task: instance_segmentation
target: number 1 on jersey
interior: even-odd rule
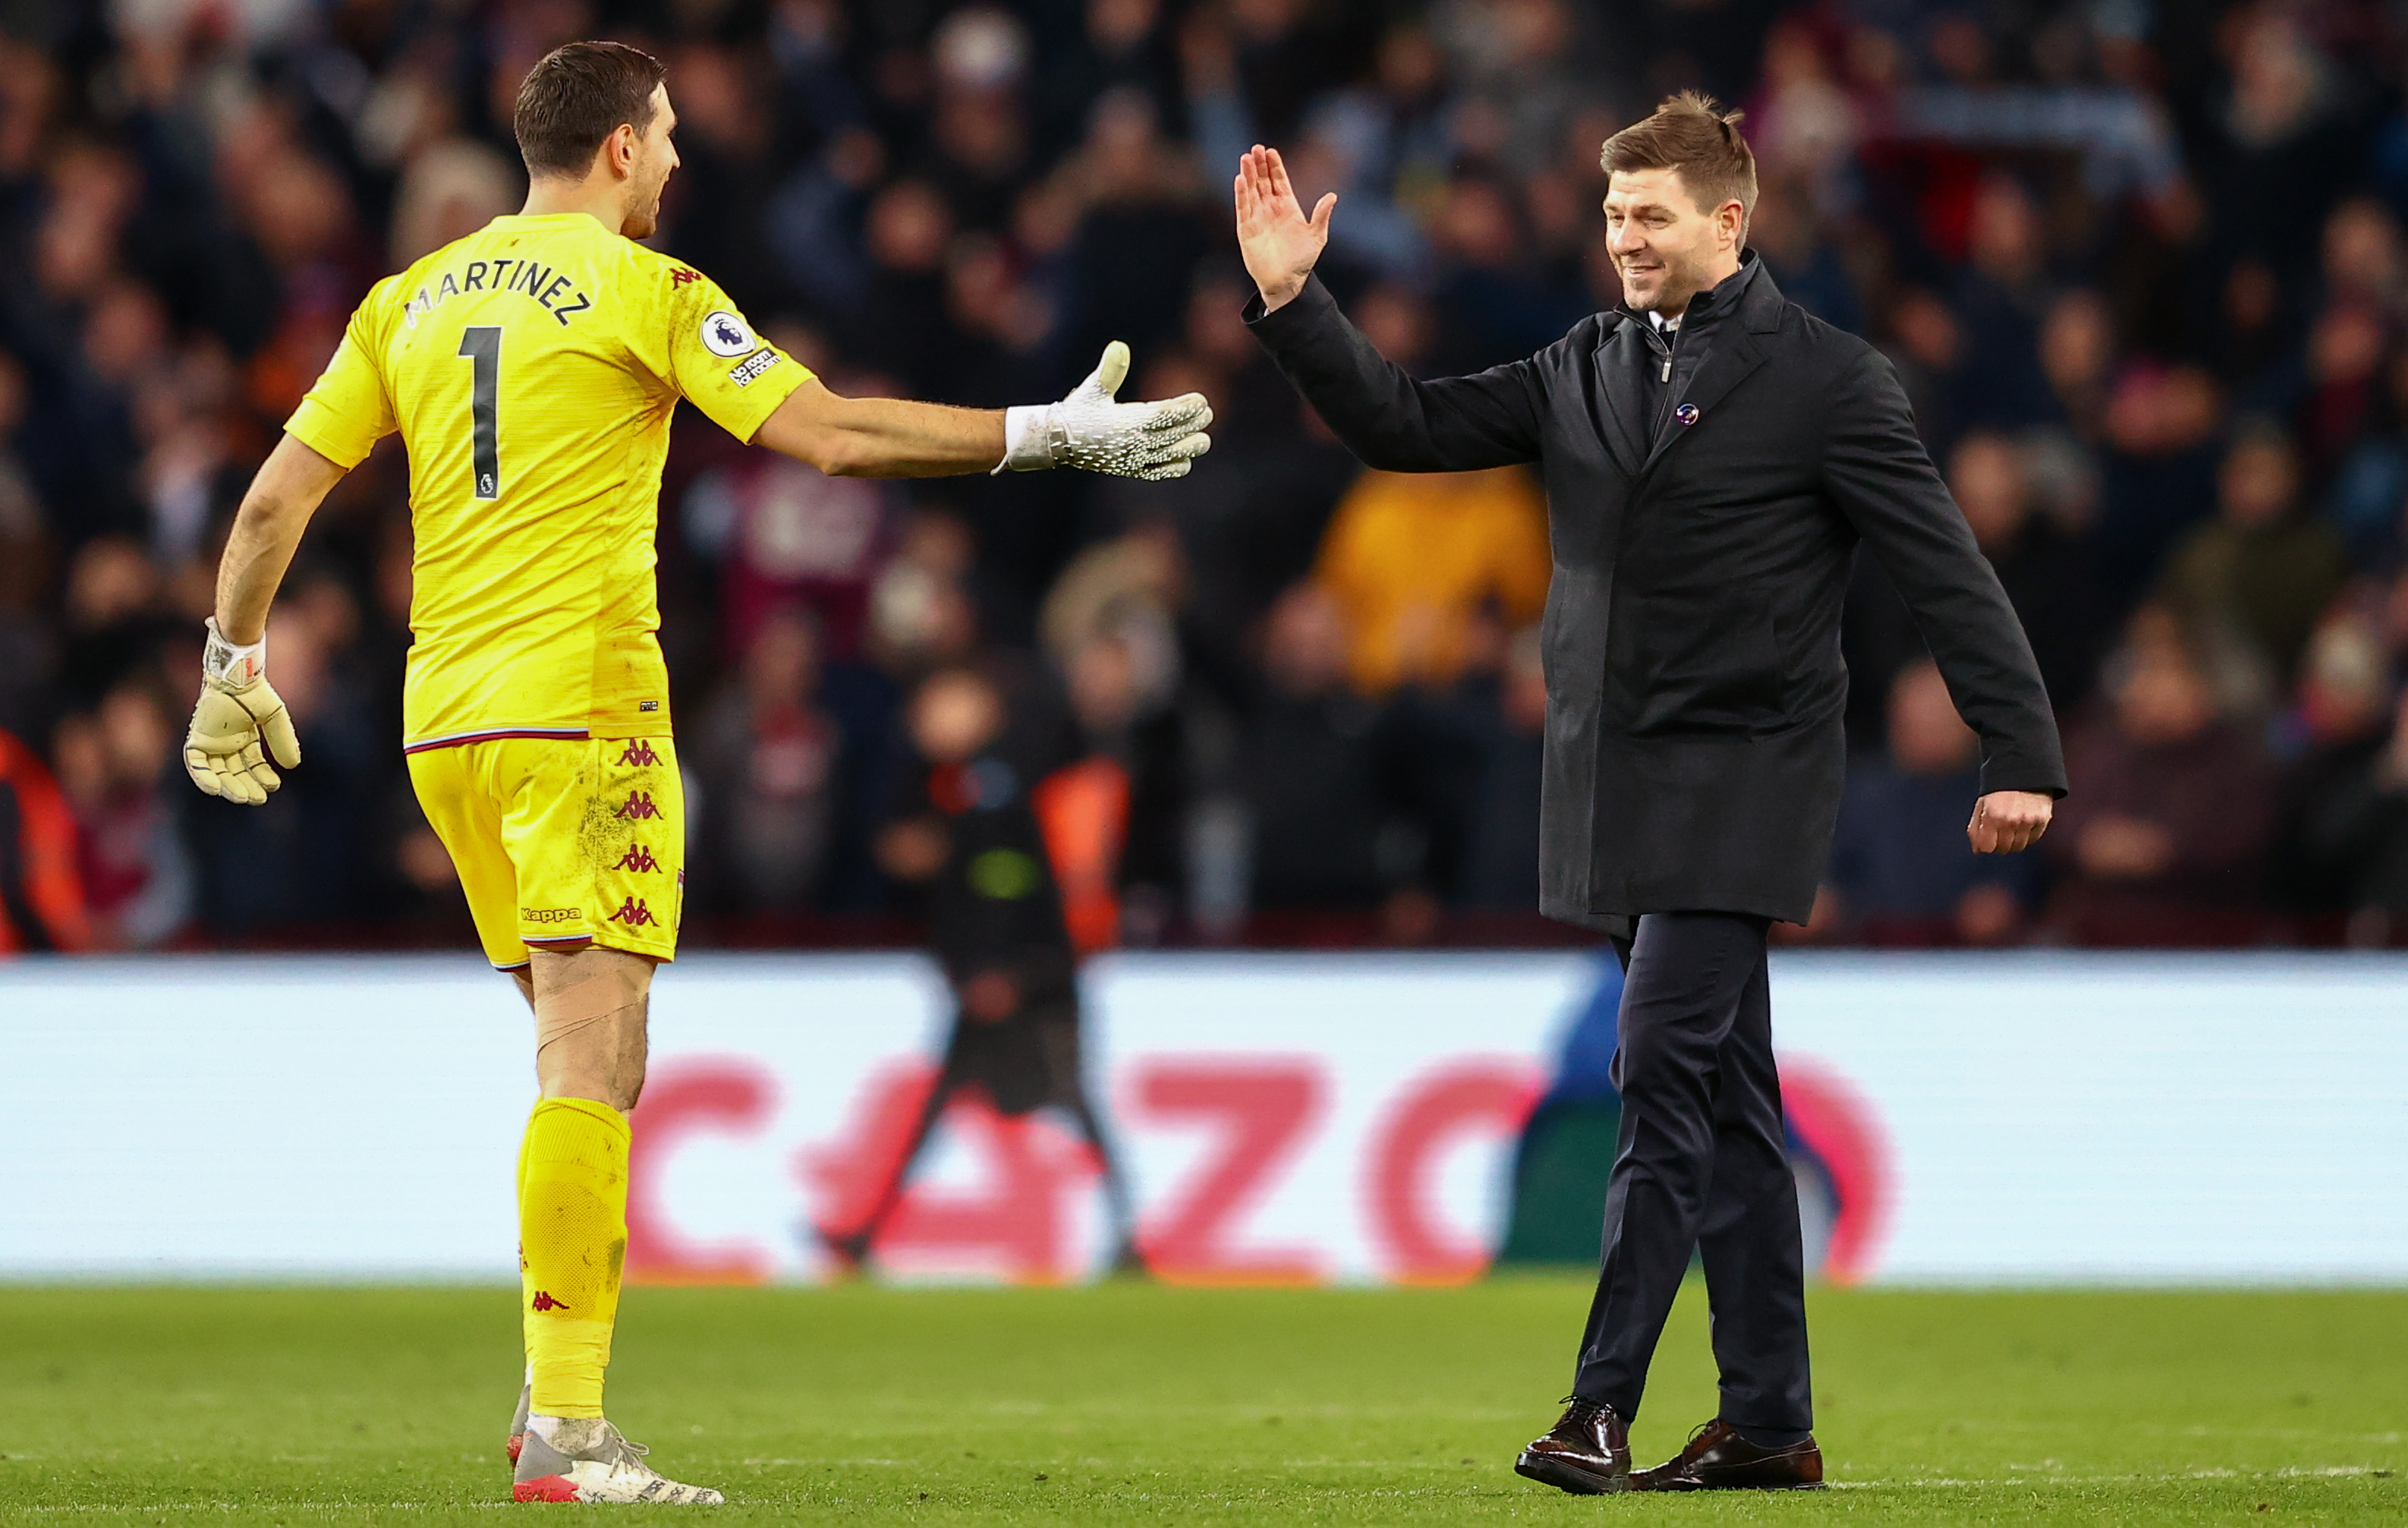
[[[474,497],[480,500],[496,500],[499,497],[497,430],[498,369],[502,332],[500,325],[477,325],[466,327],[457,354],[472,361],[472,426]]]

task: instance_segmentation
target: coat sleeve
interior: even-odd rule
[[[1295,299],[1266,315],[1258,296],[1247,307],[1245,320],[1293,385],[1357,458],[1370,468],[1399,472],[1470,470],[1533,462],[1539,454],[1544,400],[1541,368],[1529,360],[1511,363],[1469,376],[1421,382],[1386,358],[1347,320],[1316,275]]]
[[[2057,728],[2030,646],[2015,613],[1920,440],[1905,396],[1887,360],[1868,346],[1832,389],[1822,474],[1828,497],[1850,521],[1903,598],[1960,714],[1982,740],[1982,791],[2021,790],[2065,795],[2066,777]]]

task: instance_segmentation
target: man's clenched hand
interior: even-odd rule
[[[2053,799],[2045,793],[2022,791],[1996,791],[1979,797],[1967,830],[1973,852],[1984,854],[2018,852],[2036,843],[2046,830],[2053,814]]]
[[[202,791],[241,804],[260,804],[281,785],[275,767],[296,768],[301,757],[296,733],[284,705],[265,678],[264,641],[241,647],[226,641],[211,619],[204,667],[204,685],[187,734],[183,757],[188,773]]]

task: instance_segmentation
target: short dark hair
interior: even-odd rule
[[[566,43],[549,53],[529,71],[518,91],[512,128],[530,176],[559,175],[584,177],[601,145],[620,124],[630,124],[639,133],[647,130],[655,113],[653,94],[666,79],[666,68],[652,54],[612,40]]]
[[[1614,134],[1603,145],[1600,162],[1609,174],[1649,169],[1676,169],[1696,203],[1709,212],[1733,198],[1742,203],[1743,219],[1751,218],[1758,195],[1755,156],[1737,126],[1743,114],[1738,110],[1724,111],[1712,96],[1685,90],[1664,100],[1651,116]]]

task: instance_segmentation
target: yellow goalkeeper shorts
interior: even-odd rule
[[[672,741],[665,737],[608,739],[503,738],[420,751],[408,757],[418,800],[458,872],[487,959],[505,971],[526,965],[530,948],[571,949],[588,943],[666,960],[673,957],[682,904],[684,822],[681,785]]]

